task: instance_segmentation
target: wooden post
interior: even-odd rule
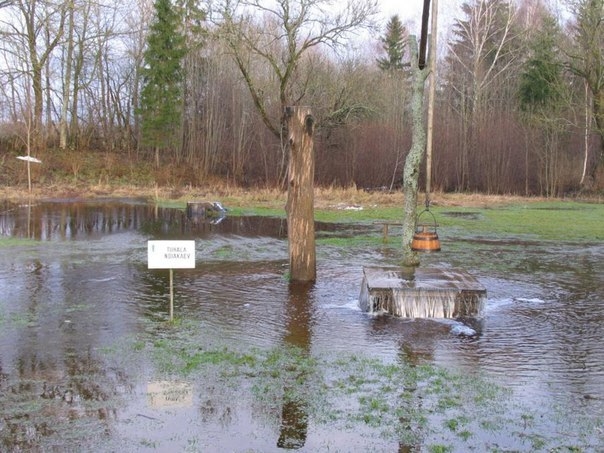
[[[429,53],[429,59],[430,81],[428,96],[427,125],[426,160],[426,186],[425,203],[427,209],[429,206],[430,200],[432,172],[433,127],[434,119],[434,109],[436,86],[436,59],[437,37],[437,26],[438,0],[432,0],[431,19],[431,29]]]
[[[170,289],[169,287],[170,299],[169,314],[169,318],[172,323],[174,319],[174,299],[173,278],[173,270],[171,267],[169,270],[169,283]]]
[[[32,187],[31,182],[31,163],[28,159],[27,164],[28,183],[28,191],[31,196]]]
[[[288,195],[286,207],[288,232],[290,276],[291,281],[307,282],[316,280],[316,262],[314,212],[314,164],[313,136],[314,120],[309,107],[287,107],[284,113],[288,131],[289,158],[288,167]]]

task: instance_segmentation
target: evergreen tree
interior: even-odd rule
[[[398,15],[393,15],[387,24],[385,34],[381,39],[383,44],[383,48],[386,53],[386,57],[376,59],[379,68],[383,70],[399,70],[403,69],[403,59],[405,54],[406,42],[406,37],[407,33],[405,28],[402,24]]]
[[[564,146],[564,138],[568,128],[565,112],[568,91],[568,87],[563,75],[563,64],[560,58],[559,44],[562,40],[560,29],[556,20],[552,15],[545,15],[529,46],[530,56],[521,72],[518,91],[520,107],[524,114],[522,118],[533,128],[531,147],[527,148],[526,189],[528,193],[528,172],[530,171],[537,175],[541,192],[547,196],[556,196],[561,188],[559,182],[559,169],[561,165],[561,150]],[[528,167],[529,156],[534,156],[537,165]]]
[[[561,97],[564,86],[563,75],[563,65],[559,57],[560,53],[558,46],[560,39],[560,31],[556,20],[550,16],[545,16],[540,31],[530,45],[531,56],[525,65],[525,69],[520,76],[519,96],[521,109],[525,111],[548,110],[555,110],[557,104]]]
[[[147,41],[147,48],[144,54],[144,66],[141,71],[143,78],[143,87],[141,91],[141,104],[139,112],[142,117],[142,136],[143,144],[155,148],[156,165],[159,166],[159,150],[173,148],[178,144],[182,106],[182,85],[183,73],[182,62],[185,55],[185,40],[180,30],[180,17],[170,0],[156,0],[154,5],[155,11],[155,18],[151,25]]]

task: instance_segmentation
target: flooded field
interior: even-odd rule
[[[288,284],[286,223],[280,218],[228,216],[211,222],[189,220],[183,210],[157,208],[137,200],[84,202],[61,202],[19,206],[0,202],[0,451],[132,451],[269,452],[290,449],[312,452],[604,451],[604,244],[600,241],[540,241],[520,235],[475,237],[463,228],[440,232],[443,252],[423,256],[422,266],[466,269],[488,290],[484,318],[452,320],[400,319],[361,312],[358,302],[364,266],[397,264],[397,238],[382,243],[381,228],[371,224],[317,224],[317,282],[311,286]],[[195,239],[197,268],[174,270],[175,323],[168,323],[169,271],[147,269],[147,240]]]

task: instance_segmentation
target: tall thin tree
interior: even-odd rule
[[[143,87],[141,91],[141,105],[139,111],[142,117],[142,136],[143,144],[152,147],[155,152],[155,163],[158,168],[160,164],[160,150],[173,150],[177,146],[181,136],[180,132],[182,105],[183,58],[185,54],[185,39],[181,32],[181,19],[176,9],[169,0],[156,0],[154,5],[155,11],[155,18],[151,25],[147,41],[147,48],[144,54],[144,66],[141,71],[143,78]]]
[[[588,172],[588,176],[583,180],[583,188],[588,190],[597,187],[599,183],[596,179],[600,174],[599,169],[604,167],[604,0],[569,0],[570,4],[577,13],[577,20],[574,31],[575,48],[569,52],[569,68],[571,72],[584,79],[592,98],[591,106],[597,132],[600,137],[600,147]]]

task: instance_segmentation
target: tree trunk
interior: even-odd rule
[[[600,135],[599,148],[596,153],[595,161],[589,173],[589,177],[584,187],[588,190],[596,188],[602,187],[604,184],[597,180],[601,167],[604,166],[604,90],[600,90],[596,93],[594,93],[593,106],[593,113],[598,133]]]
[[[284,113],[288,128],[289,159],[288,170],[288,195],[286,207],[288,231],[290,275],[291,281],[314,281],[316,277],[316,263],[314,213],[314,168],[315,170],[313,143],[313,134],[314,120],[308,107],[287,107]]]
[[[403,266],[419,266],[419,257],[417,253],[411,250],[411,246],[415,230],[418,192],[418,184],[421,164],[424,156],[426,145],[426,135],[424,123],[424,91],[425,81],[429,73],[429,69],[420,69],[412,65],[413,77],[412,112],[412,143],[411,148],[406,158],[403,176],[404,208],[404,214],[402,232]],[[412,36],[410,39],[411,61],[416,61],[417,55],[417,43]]]
[[[69,2],[67,7],[69,11],[68,16],[67,48],[65,58],[63,86],[61,113],[59,128],[59,147],[62,149],[66,149],[68,145],[68,134],[67,119],[70,99],[72,69],[74,49],[74,4],[73,0]],[[73,116],[77,116],[75,109],[73,112]]]

